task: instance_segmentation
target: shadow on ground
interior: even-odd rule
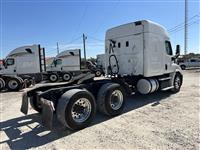
[[[9,140],[1,141],[0,140],[0,144],[4,144],[7,143],[11,149],[27,149],[40,146],[61,138],[72,134],[80,131],[71,131],[60,125],[56,119],[55,117],[54,120],[53,130],[49,131],[46,127],[41,126],[41,118],[39,114],[33,114],[25,116],[24,116],[1,122],[0,127],[1,132],[3,132],[7,135],[8,139]],[[170,94],[169,92],[159,92],[161,93],[156,93],[149,95],[133,95],[127,98],[126,104],[125,106],[124,113],[134,110],[150,103],[152,107],[157,107],[155,106],[159,105],[159,101],[163,100],[171,95]],[[103,122],[107,120],[112,119],[99,113],[98,112],[95,118],[95,119],[91,125],[92,126]],[[20,128],[28,128],[28,132],[22,133],[21,132]],[[37,124],[33,127],[32,123],[36,123]],[[47,131],[47,134],[41,134]]]

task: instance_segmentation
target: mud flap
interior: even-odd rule
[[[20,109],[22,113],[26,114],[27,116],[28,110],[28,103],[29,103],[28,99],[26,91],[24,94],[23,92],[22,101],[21,109]]]
[[[55,109],[54,108],[53,102],[45,99],[41,99],[42,105],[42,124],[46,127],[50,129],[52,129],[53,121],[53,113]]]

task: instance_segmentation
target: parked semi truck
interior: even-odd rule
[[[3,61],[0,72],[0,90],[2,90],[6,88],[11,91],[14,91],[19,90],[23,88],[24,82],[26,80],[29,82],[34,80],[37,82],[42,80],[42,76],[41,73],[45,72],[46,68],[45,61],[45,55],[44,48],[41,48],[40,45],[33,45],[29,46],[25,46],[19,47],[11,51]]]
[[[95,80],[94,75],[90,73],[77,76],[68,83],[64,84],[59,83],[51,86],[42,86],[27,90],[23,94],[21,110],[24,114],[28,114],[28,108],[29,102],[35,110],[42,114],[42,121],[44,125],[51,128],[54,114],[57,118],[64,126],[75,130],[85,128],[90,124],[94,117],[97,109],[102,113],[109,116],[115,116],[122,113],[125,103],[125,96],[138,92],[142,94],[148,94],[157,91],[164,91],[169,90],[173,92],[178,92],[180,89],[182,84],[183,78],[180,67],[174,63],[180,52],[180,48],[177,44],[175,56],[173,53],[169,37],[165,29],[158,24],[147,20],[143,20],[118,26],[107,30],[105,38],[105,67],[106,73],[110,78]]]
[[[57,55],[52,62],[53,63],[49,66],[47,66],[47,73],[48,79],[52,82],[57,82],[60,78],[64,81],[68,81],[72,79],[71,78],[77,74],[79,74],[85,71],[87,72],[89,70],[85,70],[81,69],[81,54],[80,49],[70,49],[72,50],[67,50],[63,51],[58,54]]]
[[[74,75],[79,74],[83,72],[87,72],[90,70],[81,70],[80,65],[81,56],[80,55],[80,49],[76,49],[66,50],[58,54],[55,58],[51,66],[46,66],[46,64],[45,49],[43,47],[42,49],[40,45],[35,44],[35,45],[28,46],[24,46],[17,48],[10,52],[6,58],[4,59],[3,64],[0,71],[0,90],[7,89],[10,91],[15,91],[19,90],[23,88],[25,83],[23,82],[26,81],[30,84],[30,81],[38,83],[39,82],[43,80],[48,80],[51,82],[56,82],[61,79],[63,81],[69,81]]]

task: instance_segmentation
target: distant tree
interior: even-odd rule
[[[178,62],[184,62],[186,60],[193,58],[199,58],[200,60],[200,54],[190,53],[189,54],[183,55],[178,58]]]
[[[96,62],[96,58],[90,57],[90,58],[86,60],[89,61]]]
[[[200,54],[190,53],[186,55],[183,55],[183,59],[187,59],[196,58],[200,58]]]

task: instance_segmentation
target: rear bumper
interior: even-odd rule
[[[48,129],[52,129],[53,122],[53,118],[54,114],[53,116],[55,110],[53,102],[46,99],[40,98],[39,97],[40,104],[41,102],[42,110],[42,114],[41,112],[42,118],[42,123],[44,126],[50,128]],[[29,99],[27,92],[24,92],[22,98],[21,111],[23,113],[26,115],[28,114],[29,102],[30,104]]]

